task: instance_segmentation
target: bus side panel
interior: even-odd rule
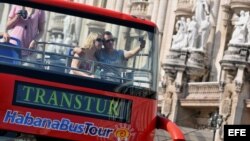
[[[72,140],[87,140],[96,141],[100,140],[104,141],[117,140],[142,141],[153,141],[154,134],[152,130],[156,127],[156,100],[141,98],[104,91],[81,87],[40,80],[9,74],[0,73],[0,129],[27,133]],[[118,110],[121,103],[128,106],[130,105],[133,108],[128,108],[123,111]],[[124,114],[126,114],[126,118],[120,117],[120,119],[115,116]],[[107,114],[111,114],[114,115],[107,118]],[[80,103],[84,98],[86,103]],[[105,103],[100,106],[101,100]],[[81,111],[86,112],[82,115]],[[105,105],[109,102],[109,106]],[[98,103],[99,107],[97,108]]]

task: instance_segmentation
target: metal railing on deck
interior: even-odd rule
[[[115,66],[108,64],[106,64],[91,60],[85,60],[81,58],[75,57],[72,53],[74,46],[64,44],[48,42],[37,42],[38,47],[39,45],[40,50],[34,49],[21,48],[12,44],[8,43],[0,43],[0,62],[2,63],[14,65],[21,65],[24,67],[30,67],[58,73],[64,73],[69,74],[72,70],[84,72],[91,75],[94,75],[95,79],[101,79],[118,83],[125,83],[130,82],[137,86],[148,87],[152,86],[152,82],[150,78],[152,74],[151,70],[143,69],[132,68],[120,66]],[[87,62],[91,64],[89,69],[80,69],[71,67],[71,60],[76,59],[82,61]],[[65,49],[64,53],[60,54],[54,52],[50,52],[46,51],[46,47],[50,45],[51,46],[59,46]],[[31,60],[23,60],[21,56],[23,51],[28,52],[33,55],[30,56],[36,56]],[[106,69],[112,71],[117,70],[119,73],[119,75],[112,75],[101,71]],[[136,79],[136,77],[142,77],[149,79]],[[97,68],[101,68],[100,69],[97,75]],[[14,57],[13,54],[17,54]]]

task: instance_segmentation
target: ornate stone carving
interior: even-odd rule
[[[190,16],[192,15],[192,11],[193,3],[194,0],[178,0],[177,8],[175,12],[176,14],[176,16]]]
[[[188,83],[188,89],[187,94],[188,94],[185,98],[180,100],[181,106],[188,107],[192,106],[193,107],[205,107],[209,106],[218,107],[220,104],[220,100],[219,102],[221,91],[220,93],[218,82],[190,82],[192,83]]]
[[[200,41],[199,48],[200,50],[204,50],[206,46],[207,41],[210,33],[211,27],[211,23],[209,19],[209,18],[208,14],[202,22],[201,20],[200,30],[199,28],[200,37]]]
[[[177,32],[174,36],[173,34],[173,39],[171,49],[174,50],[181,50],[179,49],[183,48],[187,47],[188,42],[187,39],[188,35],[187,34],[187,23],[185,18],[184,17],[180,17],[182,18],[180,19],[176,22],[176,28]]]
[[[188,48],[196,48],[197,46],[198,33],[198,29],[199,27],[197,22],[195,18],[195,16],[193,16],[192,19],[188,25],[188,30],[187,28],[188,32],[188,40],[187,38],[188,42]]]
[[[146,19],[144,18],[149,18],[150,16],[151,15],[147,15],[148,11],[149,2],[146,0],[131,0],[131,15],[142,18]]]
[[[223,92],[221,106],[221,110],[220,114],[222,115],[224,120],[228,120],[227,119],[230,115],[231,114],[232,102],[232,95],[234,92],[234,87],[232,82],[233,80],[233,76],[229,74],[227,75],[227,79],[226,83],[227,83],[225,87],[225,91]]]
[[[172,103],[173,99],[172,96],[173,98],[173,93],[171,92],[167,92],[165,98],[164,99],[164,103],[163,114],[167,117],[169,117],[170,113],[171,115],[172,107]]]
[[[235,28],[233,32],[232,37],[229,43],[234,44],[239,44],[244,43],[246,42],[247,30],[247,25],[249,18],[249,12],[246,12],[242,10],[240,11],[240,15],[241,16],[237,17],[237,22],[236,20],[235,25],[234,29]]]
[[[223,99],[222,103],[222,107],[220,108],[222,108],[221,113],[224,119],[225,120],[231,113],[232,99],[229,97],[225,97],[227,98]]]
[[[224,92],[225,82],[221,80],[220,82],[219,80],[219,89],[222,93],[223,90]]]
[[[236,92],[241,92],[242,86],[243,86],[243,82],[237,81],[235,81],[235,84]]]
[[[204,52],[198,51],[193,50],[193,51],[190,52],[190,56],[187,61],[187,74],[189,75],[190,79],[190,81],[194,82],[196,81],[200,81],[202,77],[205,73],[206,69],[205,71],[205,62],[204,58],[205,54]]]
[[[250,1],[248,0],[231,0],[230,5],[232,10],[233,9],[235,11],[239,11],[241,9],[249,9],[250,7]]]
[[[205,20],[206,20],[205,16],[210,14],[209,7],[209,6],[206,0],[196,0],[196,4],[195,2],[193,10],[194,8],[195,10],[195,15],[196,19],[199,23]]]

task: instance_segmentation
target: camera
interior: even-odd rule
[[[19,15],[24,19],[26,19],[28,14],[26,10],[24,9],[20,10],[17,14]]]
[[[143,37],[139,37],[139,41],[141,42],[145,40],[144,39]]]

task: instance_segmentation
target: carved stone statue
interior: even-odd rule
[[[167,91],[166,96],[164,100],[164,107],[163,112],[167,118],[171,113],[172,109],[172,104],[173,98],[172,97],[173,93],[172,92],[168,92]]]
[[[198,23],[196,21],[195,17],[193,16],[191,21],[188,25],[188,47],[191,48],[197,47],[198,31]]]
[[[249,12],[246,12],[246,14],[243,10],[241,11],[240,12],[240,16],[236,22],[235,21],[235,25],[231,40],[230,39],[230,43],[236,44],[239,43],[245,43],[246,39],[247,30],[246,32],[246,30],[247,22],[249,18]]]
[[[193,12],[195,9],[195,17],[199,24],[200,22],[205,20],[206,15],[209,15],[210,11],[209,13],[209,8],[208,4],[206,0],[196,0],[196,3],[194,5]]]
[[[227,74],[226,77],[226,84],[222,99],[221,108],[221,114],[223,117],[225,121],[231,113],[232,103],[232,97],[231,99],[234,90],[233,89],[234,85],[233,87],[233,78],[234,78],[232,74]]]
[[[250,18],[248,18],[247,24],[246,28],[247,26],[247,34],[248,32],[247,37],[247,43],[250,43]],[[249,15],[249,10],[248,13]]]
[[[227,92],[228,93],[224,93],[225,97],[222,102],[222,108],[221,113],[224,119],[225,118],[226,119],[231,113],[231,108],[232,104],[231,93]]]
[[[199,31],[201,39],[200,37],[200,44],[199,49],[203,49],[204,50],[206,46],[206,45],[209,35],[211,27],[211,22],[210,24],[209,16],[207,15],[205,20],[202,21],[201,24]]]
[[[177,21],[176,25],[177,33],[177,34],[173,36],[172,49],[180,49],[187,46],[187,27],[186,22],[184,17],[181,17],[181,19]]]

